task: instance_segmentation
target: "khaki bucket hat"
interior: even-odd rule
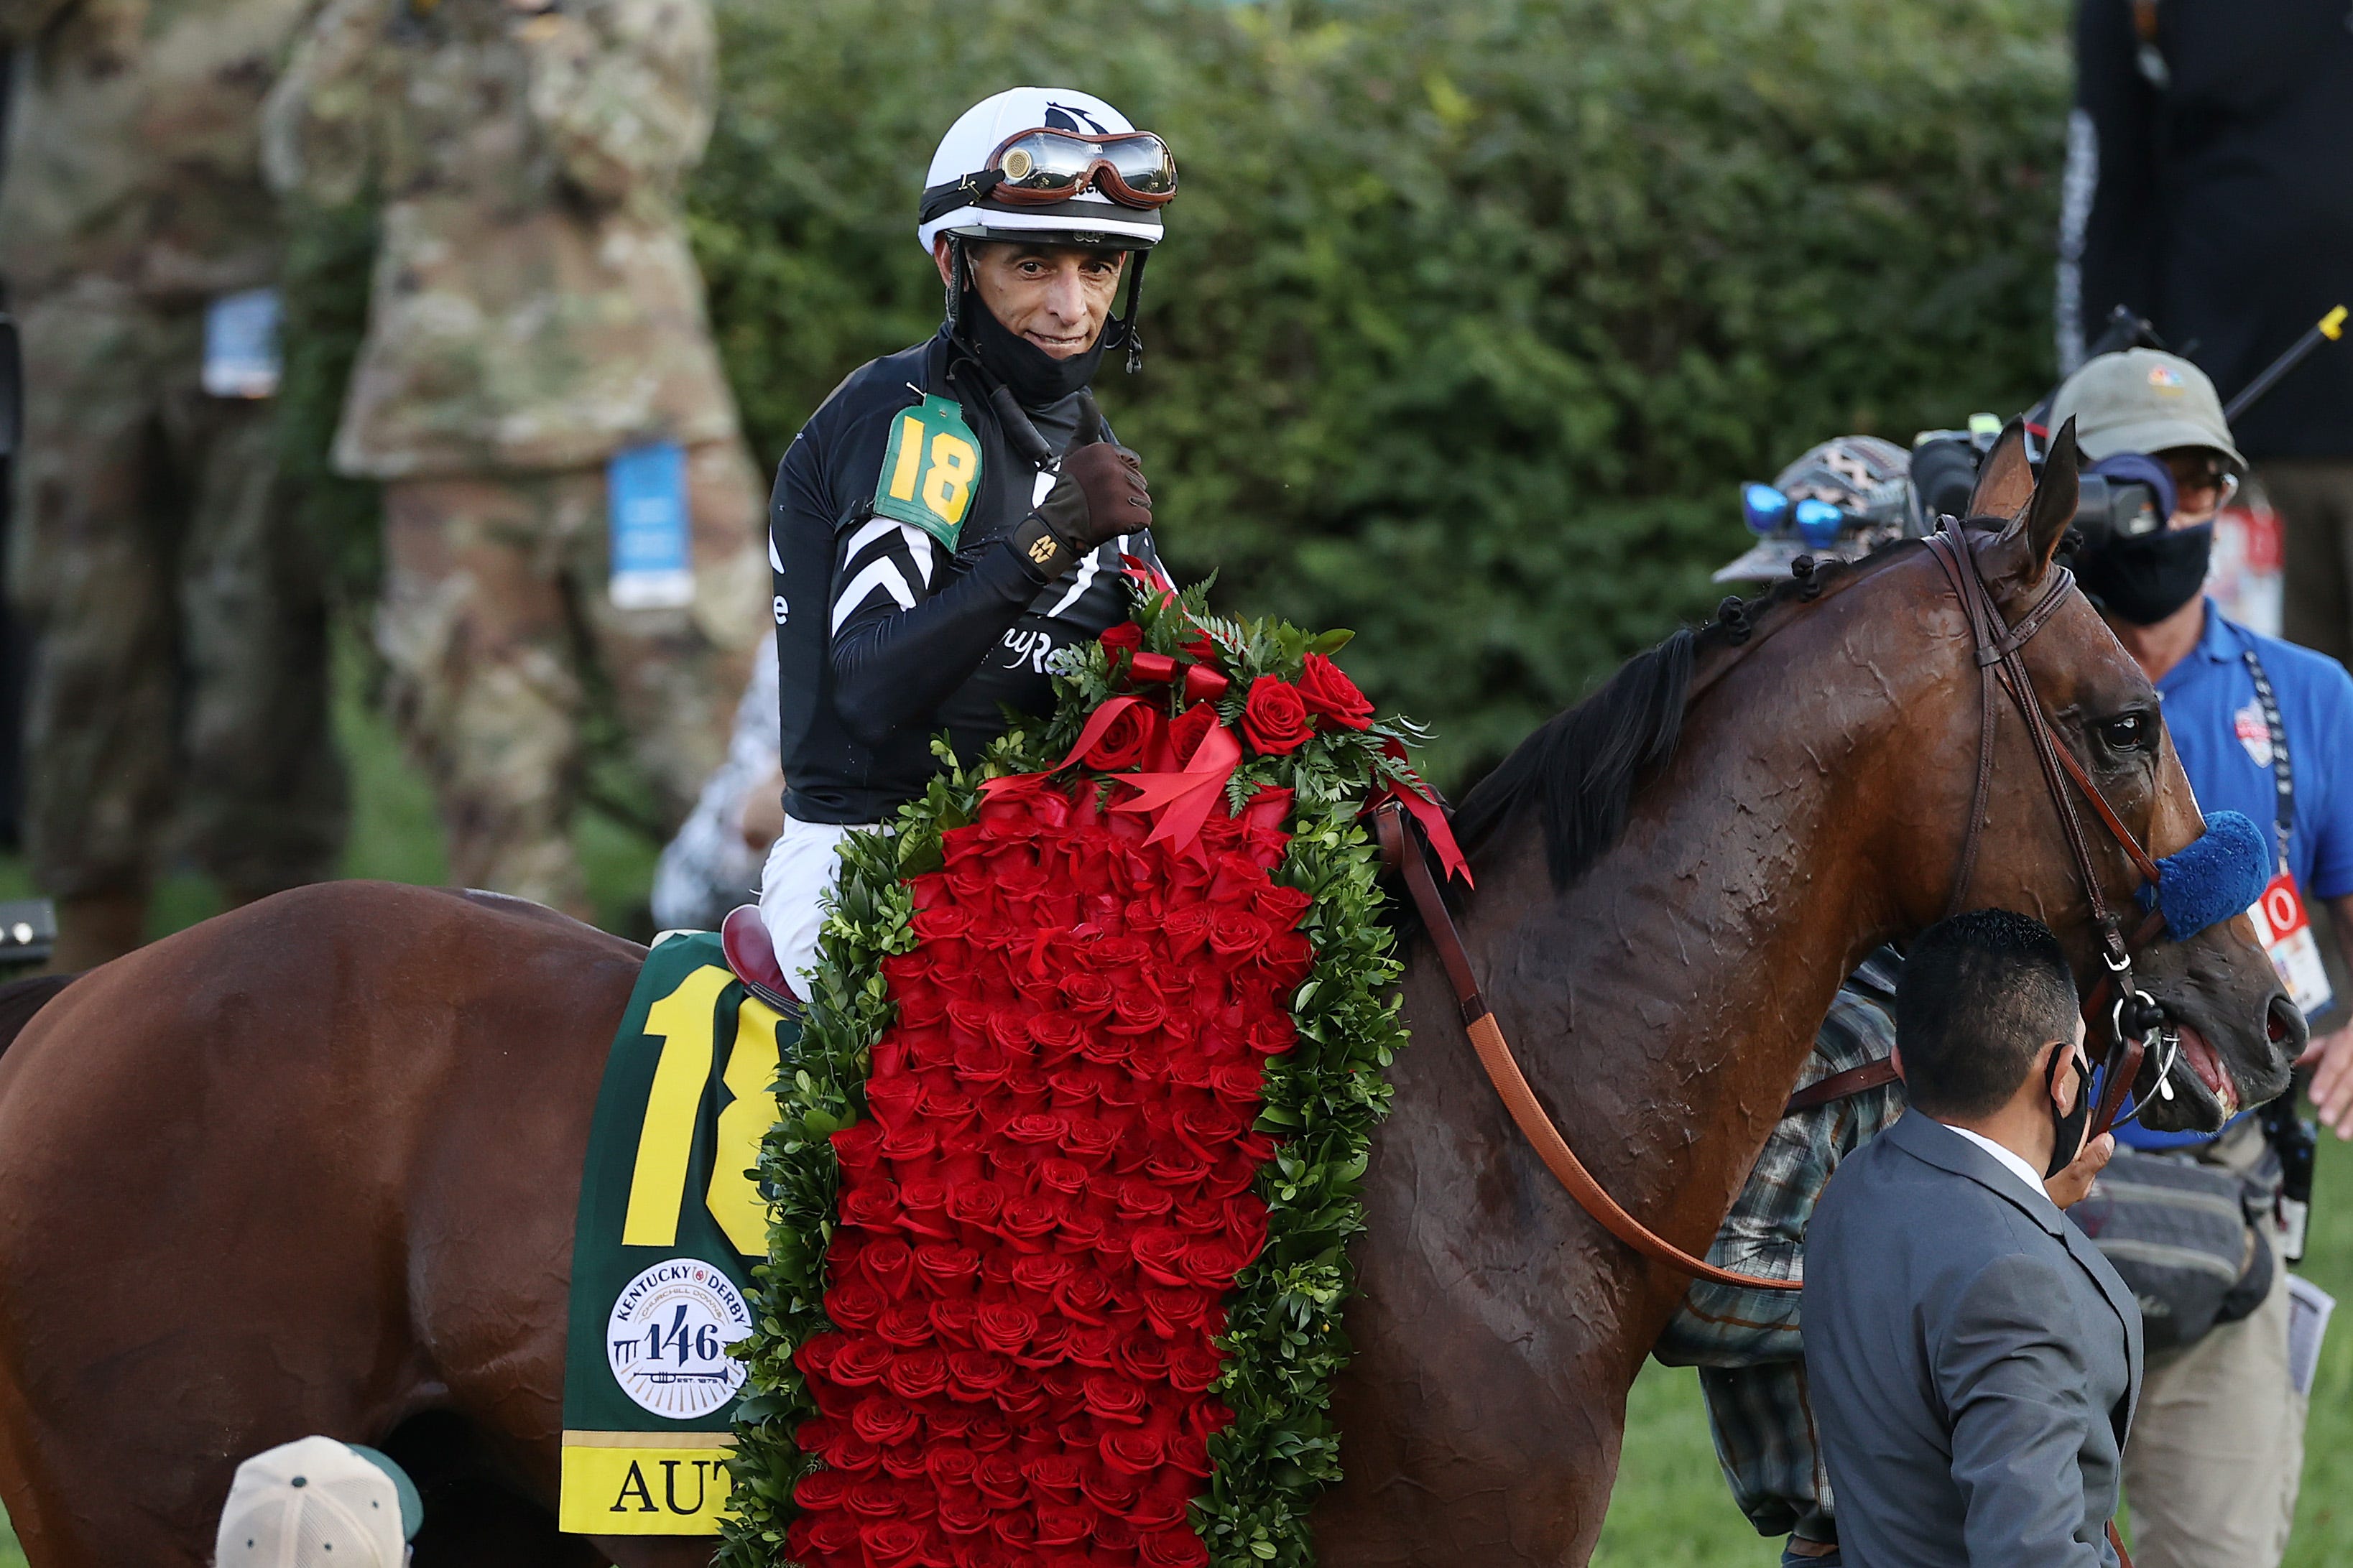
[[[2211,447],[2225,454],[2238,472],[2244,473],[2248,465],[2232,440],[2215,389],[2204,372],[2179,356],[2150,349],[2139,348],[2098,356],[2085,363],[2060,387],[2047,417],[2053,432],[2073,416],[2079,447],[2094,462],[2126,453],[2153,453],[2183,447]]]

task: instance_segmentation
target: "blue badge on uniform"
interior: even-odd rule
[[[662,442],[623,450],[611,458],[607,473],[611,571],[609,592],[614,605],[626,610],[683,607],[694,599],[684,452],[677,443]]]
[[[277,289],[263,288],[217,297],[209,302],[206,314],[202,387],[210,395],[226,398],[259,399],[273,396],[280,384],[281,366],[279,338],[282,302]]]

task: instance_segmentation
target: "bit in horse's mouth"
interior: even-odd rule
[[[2183,1023],[2178,1026],[2180,1042],[2180,1060],[2216,1100],[2225,1120],[2235,1114],[2239,1107],[2239,1097],[2236,1086],[2214,1049],[2194,1026]]]

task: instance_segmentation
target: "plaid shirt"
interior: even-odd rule
[[[1763,1535],[1796,1532],[1819,1541],[1835,1541],[1830,1485],[1820,1454],[1805,1383],[1798,1295],[1694,1282],[1654,1349],[1662,1363],[1698,1366],[1720,1462],[1739,1506]],[[1901,1084],[1890,1083],[1779,1121],[1706,1256],[1718,1267],[1779,1279],[1801,1279],[1803,1234],[1820,1194],[1840,1160],[1896,1119],[1905,1106]],[[1888,1056],[1894,1040],[1893,1006],[1901,958],[1884,947],[1868,958],[1840,990],[1818,1034],[1799,1088]]]

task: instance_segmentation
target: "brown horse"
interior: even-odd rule
[[[199,1565],[237,1458],[310,1431],[384,1445],[417,1471],[428,1498],[420,1564],[692,1563],[709,1542],[573,1541],[553,1533],[570,1232],[596,1081],[641,950],[515,900],[356,882],[298,890],[221,917],[74,981],[34,1015],[0,1059],[0,1489],[36,1568]],[[1930,921],[1947,899],[1975,770],[1979,708],[1965,623],[1932,563],[1913,549],[1834,576],[1818,602],[1777,597],[1746,646],[1683,633],[1533,739],[1464,809],[1482,877],[1466,920],[1485,993],[1579,1152],[1633,1212],[1687,1247],[1703,1247],[1758,1147],[1841,974],[1871,945]],[[1398,1108],[1377,1144],[1355,1365],[1340,1394],[1350,1479],[1317,1517],[1326,1563],[1581,1563],[1599,1530],[1615,1465],[1626,1388],[1683,1282],[1633,1258],[1575,1210],[1511,1131],[1461,1038],[1445,984],[1418,952],[1405,990],[1418,1043],[1397,1065]],[[2200,830],[2189,791],[2154,723],[2154,694],[2080,599],[2042,630],[2029,658],[2064,734],[2138,831],[2168,852]],[[2278,1091],[2303,1029],[2242,923],[2148,957],[2146,983],[2203,1037],[2201,1071],[2229,1071],[2251,1104]],[[2037,910],[2083,947],[2084,906],[2014,713],[2006,715],[1971,900]],[[2042,574],[2058,530],[2048,517],[1979,548],[2000,594],[2018,601]],[[0,994],[0,1038],[58,983]],[[2211,1094],[2189,1089],[2176,1119],[2215,1125]],[[2111,857],[2112,898],[2130,897],[2122,857]]]
[[[1594,700],[1541,730],[1466,800],[1456,822],[1482,872],[1461,921],[1482,992],[1573,1147],[1620,1202],[1687,1251],[1703,1252],[1762,1146],[1841,981],[1873,947],[1933,923],[1953,898],[1984,717],[1969,624],[1947,578],[1921,548],[1885,552],[1832,579],[1810,603],[1792,584],[1763,605],[1746,637],[1679,637],[1632,662]],[[1600,1530],[1617,1466],[1627,1389],[1689,1281],[1636,1258],[1576,1208],[1513,1128],[1461,1037],[1446,976],[1422,943],[1404,982],[1415,1043],[1392,1069],[1398,1108],[1376,1143],[1352,1331],[1358,1352],[1335,1401],[1347,1476],[1315,1515],[1324,1562],[1344,1564],[1584,1563]],[[2078,593],[2025,647],[2027,662],[2061,738],[2152,854],[2174,853],[2203,829],[2147,680]],[[2139,979],[2181,1026],[2191,1072],[2173,1075],[2180,1098],[2151,1103],[2151,1126],[2220,1128],[2224,1073],[2250,1106],[2282,1091],[2306,1030],[2243,918],[2145,955]],[[1967,904],[2031,911],[2061,932],[2084,981],[2097,972],[2089,909],[2019,710],[1998,706],[1996,764]],[[1973,510],[2017,521],[1976,546],[1987,583],[2013,623],[2038,601],[2075,499],[2071,441],[2038,495],[2021,445],[2009,440],[1990,458]],[[2093,830],[2109,906],[2131,910],[2138,879],[2123,850]]]

